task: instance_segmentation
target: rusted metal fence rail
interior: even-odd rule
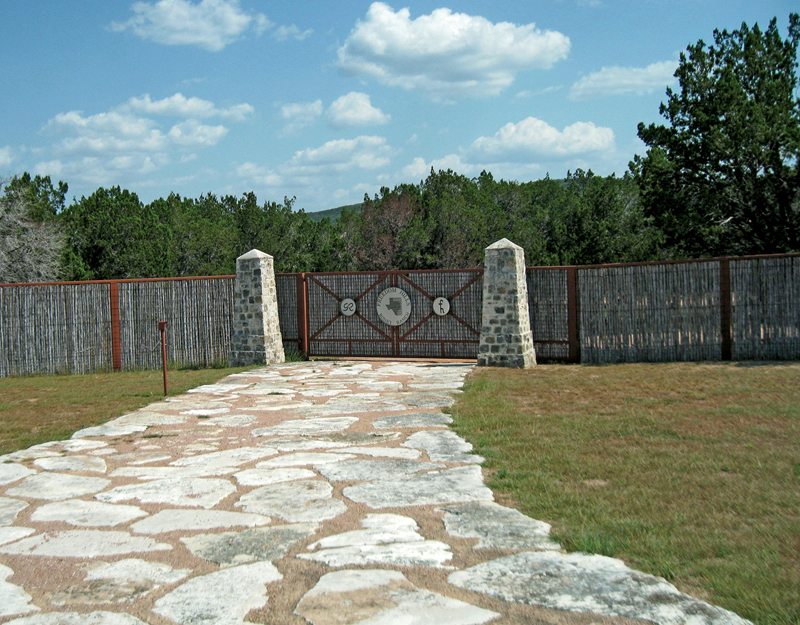
[[[531,323],[539,360],[593,363],[700,360],[800,359],[800,254],[655,263],[529,268],[527,274]],[[0,285],[0,377],[41,373],[79,373],[98,370],[123,370],[160,367],[158,320],[169,322],[168,359],[173,366],[211,366],[228,361],[234,276],[201,277],[10,285]],[[480,269],[431,271],[368,272],[352,274],[280,274],[276,276],[281,330],[286,350],[333,356],[475,357],[480,326],[481,284]],[[392,284],[410,292],[414,311],[407,324],[391,330],[382,326],[373,311],[378,290]],[[339,300],[360,297],[360,313],[348,323],[339,316]],[[451,299],[452,315],[439,318],[429,313],[430,299],[441,295]]]

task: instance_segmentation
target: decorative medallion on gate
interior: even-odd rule
[[[400,326],[407,321],[411,313],[411,300],[408,294],[400,288],[395,287],[391,287],[382,291],[378,296],[376,304],[376,310],[379,317],[383,322],[390,326]]]
[[[342,273],[306,273],[307,297],[308,355],[401,357],[476,358],[480,332],[482,288],[482,269],[462,269],[456,270],[406,271]]]

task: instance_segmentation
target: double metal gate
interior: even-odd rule
[[[476,358],[480,334],[483,269],[471,269],[368,272],[348,273],[310,273],[301,275],[303,288],[298,288],[298,317],[306,327],[300,329],[304,345],[300,346],[311,356],[361,356],[396,357]]]

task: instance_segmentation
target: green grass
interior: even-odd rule
[[[38,443],[66,438],[79,429],[98,424],[161,399],[163,395],[162,372],[158,370],[77,375],[48,375],[0,379],[0,455]],[[247,368],[223,369],[218,368],[202,370],[181,370],[169,371],[169,395],[181,393],[193,387],[214,382],[225,376]]]
[[[730,609],[760,625],[794,625],[800,621],[800,363],[742,366],[723,364],[641,364],[597,367],[581,366],[542,366],[526,371],[482,369],[471,376],[465,391],[453,409],[454,427],[485,456],[490,485],[501,500],[553,525],[553,535],[566,549],[619,557],[635,567],[666,578],[683,590]]]

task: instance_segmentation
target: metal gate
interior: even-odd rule
[[[309,273],[303,275],[305,298],[301,304],[306,322],[307,352],[310,356],[342,356],[476,358],[480,335],[483,269],[471,269],[341,273]]]

